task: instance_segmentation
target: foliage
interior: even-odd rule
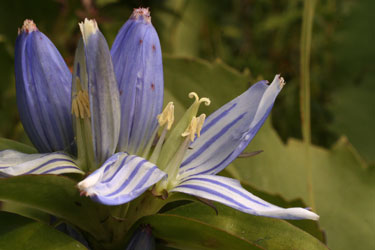
[[[190,105],[186,93],[194,91],[211,99],[213,104],[201,111],[209,113],[239,94],[258,79],[271,79],[274,73],[282,73],[288,82],[274,106],[272,124],[269,120],[245,151],[265,150],[260,155],[247,159],[237,159],[224,174],[241,180],[252,192],[269,201],[284,207],[306,204],[313,206],[321,217],[319,224],[300,222],[289,223],[281,220],[251,216],[214,203],[219,212],[217,217],[212,209],[197,202],[186,204],[159,214],[142,218],[137,224],[151,223],[159,247],[206,249],[228,248],[235,249],[325,249],[324,242],[332,249],[374,249],[375,244],[371,237],[375,229],[374,212],[374,169],[375,155],[373,82],[375,78],[374,67],[373,33],[370,20],[374,6],[374,1],[330,0],[317,2],[313,29],[311,59],[311,86],[312,142],[318,146],[309,145],[312,173],[310,180],[305,164],[305,153],[301,138],[299,106],[299,51],[303,4],[301,0],[285,1],[212,1],[142,1],[142,5],[150,5],[154,25],[159,33],[164,53],[164,71],[167,90],[165,101],[174,100],[177,112]],[[4,1],[0,10],[0,120],[0,136],[26,143],[25,145],[4,139],[0,139],[0,149],[11,148],[30,153],[34,151],[25,135],[17,113],[14,87],[13,52],[17,29],[25,18],[33,18],[41,30],[53,40],[68,63],[72,65],[78,34],[77,22],[86,16],[96,18],[110,45],[117,32],[134,7],[138,7],[139,1],[102,0],[97,2],[64,0],[58,1]],[[60,249],[82,249],[81,244],[56,230],[45,221],[45,217],[55,216],[71,225],[76,225],[90,241],[100,245],[109,238],[102,224],[102,212],[106,209],[80,196],[76,187],[76,176],[61,177],[49,176],[24,176],[0,180],[0,200],[4,202],[2,209],[14,213],[0,212],[0,225],[0,247],[23,248],[23,240],[42,249],[56,248]],[[205,227],[205,235],[195,232]],[[46,245],[45,237],[52,240]]]

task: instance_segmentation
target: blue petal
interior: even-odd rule
[[[135,12],[146,11],[145,9],[136,9],[131,17],[124,25],[119,32],[115,40],[111,50],[116,76],[118,83],[120,92],[121,112],[121,127],[118,151],[125,151],[133,154],[137,154],[143,151],[157,126],[157,121],[156,116],[162,111],[163,97],[163,73],[161,49],[159,39],[156,31],[145,13],[135,16]]]
[[[24,26],[17,39],[15,49],[15,69],[16,85],[17,103],[21,121],[28,136],[39,152],[50,152],[62,150],[66,150],[71,151],[71,147],[74,143],[74,139],[70,110],[71,100],[70,96],[71,80],[71,74],[66,64],[58,51],[51,41],[42,33],[37,30],[32,21],[26,20]],[[25,25],[30,25],[34,25],[34,29],[26,29]]]
[[[76,164],[72,158],[65,154],[56,152],[57,153],[41,154],[26,154],[22,153],[12,150],[5,150],[0,152],[0,176],[6,177],[10,176],[14,176],[30,174],[56,174],[73,173],[77,173],[84,174]]]
[[[201,132],[201,136],[190,145],[192,149],[187,152],[180,169],[180,175],[184,177],[197,174],[215,174],[219,172],[229,164],[240,154],[253,138],[268,116],[272,108],[274,102],[283,85],[283,81],[278,74],[269,87],[264,80],[257,83],[241,95],[223,106],[207,118]]]
[[[314,213],[302,208],[282,208],[271,204],[253,195],[243,188],[241,186],[238,181],[226,177],[211,175],[195,175],[197,176],[190,177],[182,181],[178,186],[171,190],[171,192],[181,192],[211,200],[216,201],[243,212],[255,215],[286,219],[307,219],[318,220],[319,216]]]
[[[90,21],[86,19],[85,22],[80,24],[83,36],[84,46],[86,58],[86,69],[82,68],[76,70],[78,76],[86,70],[88,78],[88,90],[90,105],[93,143],[97,163],[101,164],[114,153],[118,142],[120,127],[120,109],[119,94],[112,63],[111,57],[108,46],[104,37],[97,27],[96,22],[92,20]]]
[[[121,152],[112,156],[98,169],[77,185],[81,191],[96,201],[108,205],[117,205],[126,203],[136,198],[148,189],[149,187],[157,182],[166,175],[153,164],[141,157]]]

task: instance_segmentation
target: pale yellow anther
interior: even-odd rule
[[[195,98],[195,101],[199,103],[199,104],[204,102],[206,106],[209,106],[211,102],[209,98],[206,97],[200,98],[199,97],[197,94],[198,93],[192,92],[190,92],[188,96],[190,97],[188,98]]]
[[[191,141],[193,142],[195,138],[195,136],[197,129],[198,123],[198,119],[197,117],[193,117],[189,125],[185,131],[185,132],[181,133],[182,137],[186,137],[189,136]]]
[[[200,137],[200,133],[202,128],[205,121],[206,116],[205,114],[201,114],[197,119],[197,126],[196,131],[197,137]]]
[[[73,97],[72,104],[71,113],[77,118],[81,118],[81,119],[85,118],[89,118],[91,117],[89,101],[89,97],[87,91],[83,91],[81,90],[77,92],[77,94]]]
[[[157,116],[158,121],[160,126],[162,126],[167,123],[167,130],[170,130],[174,121],[174,106],[173,102],[169,102],[165,108],[162,113]]]

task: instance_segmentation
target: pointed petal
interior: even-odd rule
[[[111,57],[108,46],[104,37],[99,30],[95,21],[86,19],[80,26],[83,37],[86,61],[80,65],[80,69],[75,69],[77,77],[86,75],[87,71],[88,87],[83,88],[88,90],[90,106],[92,131],[94,150],[96,158],[98,164],[101,164],[114,153],[117,145],[120,129],[120,109],[119,94],[112,63]],[[82,84],[85,84],[85,79],[82,78]],[[86,65],[86,69],[81,67]]]
[[[48,154],[26,154],[22,153],[12,150],[5,150],[0,152],[0,176],[6,177],[10,176],[14,176],[30,174],[56,174],[73,173],[77,173],[84,174],[76,164],[72,158],[66,154],[57,152]]]
[[[186,176],[200,174],[215,174],[219,172],[223,169],[239,155],[253,138],[268,116],[272,108],[274,102],[283,85],[283,80],[278,74],[269,87],[264,80],[257,83],[241,95],[223,106],[212,114],[207,118],[201,132],[201,136],[189,146],[192,148],[186,155],[180,169],[180,176]]]
[[[124,25],[119,32],[115,40],[111,50],[115,71],[120,93],[121,111],[121,127],[118,151],[125,151],[132,154],[137,154],[143,151],[157,126],[157,115],[162,112],[163,96],[163,73],[161,49],[159,39],[155,29],[151,23],[148,9],[135,9],[130,19]]]
[[[16,42],[15,51],[15,70],[17,102],[18,108],[23,126],[30,139],[39,152],[50,152],[62,150],[66,150],[71,151],[70,148],[74,143],[74,139],[70,110],[70,102],[71,74],[64,60],[52,42],[42,33],[38,31],[34,23],[30,20],[26,20],[20,32]]]
[[[96,201],[108,205],[117,205],[126,203],[136,198],[148,189],[149,187],[157,182],[166,175],[153,164],[141,157],[120,152],[110,157],[103,165],[103,166],[94,172],[78,184],[79,189]]]
[[[238,181],[226,177],[211,175],[198,175],[191,177],[184,180],[176,187],[169,192],[181,192],[211,200],[216,201],[243,212],[255,215],[286,219],[307,219],[318,220],[319,216],[314,213],[302,208],[282,208],[271,204],[253,195],[243,188],[241,186]]]

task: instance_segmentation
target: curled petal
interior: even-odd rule
[[[194,141],[190,146],[191,150],[187,152],[180,168],[180,176],[183,177],[199,174],[215,174],[221,171],[241,153],[253,138],[268,116],[272,108],[274,102],[283,85],[283,81],[281,77],[277,75],[271,85],[268,86],[265,81],[258,82],[245,92],[210,115],[206,120],[201,131],[201,136]]]
[[[158,124],[157,117],[162,111],[164,82],[163,81],[163,73],[161,49],[159,39],[155,29],[151,23],[148,9],[134,9],[133,14],[120,30],[111,49],[111,54],[113,59],[114,69],[118,83],[120,93],[121,111],[121,127],[118,151],[125,151],[132,154],[138,154],[142,152],[146,146]]]
[[[171,192],[181,192],[211,200],[216,201],[243,212],[255,215],[286,219],[305,219],[318,220],[319,216],[312,212],[302,208],[282,208],[269,203],[255,196],[243,188],[241,186],[239,182],[233,179],[212,175],[196,175],[183,180],[181,183],[171,190]]]
[[[112,156],[98,169],[78,184],[79,189],[85,194],[100,203],[108,205],[117,205],[126,203],[136,198],[148,189],[149,187],[157,182],[167,174],[161,171],[153,164],[141,157],[134,155],[129,155],[126,153],[120,152]]]
[[[12,150],[5,150],[0,152],[0,176],[6,177],[30,174],[55,174],[74,173],[85,174],[76,164],[72,158],[65,154],[60,152],[45,154],[26,154],[22,153]]]
[[[34,23],[30,20],[26,20],[23,27],[20,31],[16,42],[15,51],[15,71],[17,102],[18,108],[23,126],[31,141],[40,152],[50,152],[64,150],[72,151],[71,147],[74,145],[74,137],[70,112],[70,102],[71,74],[64,60],[52,42],[42,33],[38,31]]]

